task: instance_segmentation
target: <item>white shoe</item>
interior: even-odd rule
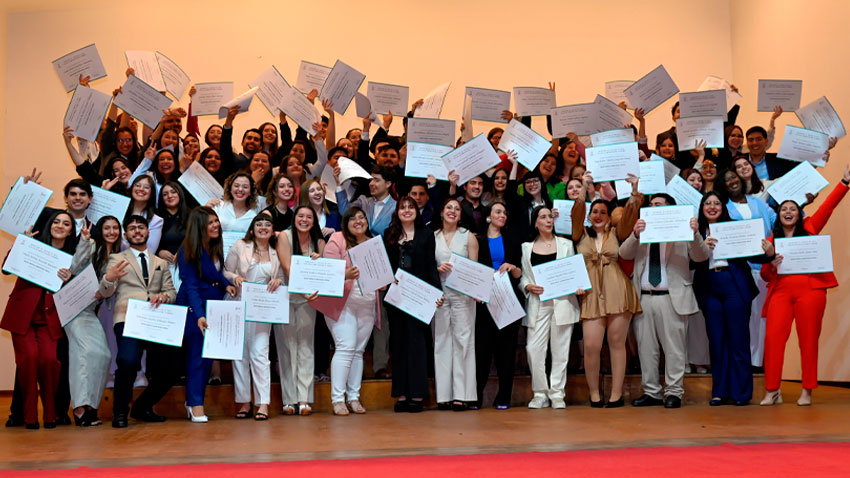
[[[205,415],[199,416],[194,416],[192,411],[192,407],[184,404],[187,411],[187,416],[190,421],[194,423],[207,423],[209,418]]]
[[[703,366],[697,366],[696,371],[697,374],[707,374],[709,373],[707,368]]]
[[[551,399],[551,407],[554,409],[565,409],[566,407],[565,400],[562,398],[555,398]]]
[[[783,402],[781,390],[774,391],[767,391],[763,399],[760,403],[760,406],[768,406],[776,404],[782,404]]]
[[[529,402],[528,407],[530,409],[538,409],[545,408],[549,406],[549,401],[547,397],[535,397]]]

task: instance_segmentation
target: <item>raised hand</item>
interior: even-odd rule
[[[329,99],[323,99],[322,102],[322,106],[325,112],[329,114],[329,115],[333,115],[334,114],[333,107],[333,101]]]
[[[125,270],[129,266],[129,262],[126,260],[122,260],[108,269],[104,277],[108,282],[114,282],[124,276],[130,271]]]
[[[646,229],[646,221],[643,219],[638,219],[635,223],[633,230],[635,237],[639,238],[641,233]]]
[[[191,97],[195,95],[197,91],[195,85],[192,85],[189,90],[188,95]]]
[[[80,231],[80,238],[84,241],[88,241],[91,237],[91,231],[93,224],[92,222],[86,220],[83,225]]]
[[[42,172],[38,171],[34,166],[32,173],[29,175],[24,176],[23,181],[24,179],[24,184],[25,184],[31,181],[37,184],[40,184],[40,179],[42,175]]]
[[[388,114],[384,115],[382,115],[382,126],[384,130],[389,131],[389,129],[393,121],[394,117],[392,111],[388,111]]]
[[[90,87],[91,76],[89,75],[85,76],[84,78],[82,74],[80,74],[78,80],[80,85],[86,87]]]
[[[307,99],[311,101],[311,103],[314,102],[315,98],[317,97],[319,93],[317,89],[313,88],[307,95]]]

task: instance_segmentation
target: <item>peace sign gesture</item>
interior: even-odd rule
[[[84,241],[88,241],[91,237],[91,231],[93,224],[91,221],[85,220],[80,232],[80,238]]]
[[[128,274],[129,271],[125,270],[129,263],[127,260],[121,260],[121,261],[109,268],[104,277],[108,282],[114,282],[124,276]]]

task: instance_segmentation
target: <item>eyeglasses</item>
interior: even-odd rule
[[[146,190],[148,191],[151,190],[151,186],[147,184],[135,184],[134,186],[133,184],[133,189],[137,189]]]
[[[538,184],[540,183],[540,179],[538,178],[530,178],[525,181],[525,183],[529,185],[534,184]]]

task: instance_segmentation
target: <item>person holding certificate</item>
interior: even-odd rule
[[[293,209],[298,200],[294,186],[291,180],[283,173],[279,172],[273,177],[266,195],[268,207],[263,211],[269,213],[272,217],[274,229],[276,233],[280,232],[292,226]]]
[[[489,190],[483,195],[482,202],[489,206],[497,201],[512,205],[516,204],[520,201],[517,192],[516,168],[513,168],[510,174],[505,169],[497,169],[492,176]],[[431,217],[425,217],[426,225],[429,221]],[[426,188],[427,192],[434,188]],[[413,194],[413,188],[410,193]]]
[[[762,266],[761,275],[768,284],[768,291],[763,314],[768,319],[765,340],[765,382],[766,394],[760,405],[770,405],[782,402],[780,385],[786,345],[791,329],[791,324],[795,319],[801,358],[802,382],[802,392],[797,402],[800,406],[810,405],[812,401],[812,392],[817,386],[818,343],[826,302],[826,289],[837,287],[837,279],[832,272],[801,274],[778,274],[777,267],[783,262],[783,255],[777,254],[773,261]],[[844,176],[815,213],[803,218],[801,207],[792,200],[783,201],[779,206],[779,219],[769,240],[785,237],[796,237],[820,234],[834,210],[847,193],[850,182],[850,166],[845,166]]]
[[[776,153],[768,153],[767,150],[770,146],[771,142],[771,138],[767,131],[761,126],[753,126],[746,131],[746,141],[748,152],[747,157],[755,167],[756,173],[761,180],[774,180],[784,175],[796,166],[796,162],[789,160],[778,158]],[[828,158],[829,151],[825,151],[825,158]]]
[[[163,225],[163,219],[155,213],[156,207],[155,182],[152,177],[147,174],[141,174],[133,180],[130,188],[131,194],[131,201],[124,219],[125,223],[130,216],[137,215],[147,218],[149,235],[147,246],[150,251],[157,251],[161,237]]]
[[[209,172],[218,183],[223,185],[226,178],[224,169],[222,169],[222,164],[221,155],[219,151],[211,146],[202,151],[199,157],[199,162],[206,171]]]
[[[308,180],[302,186],[300,192],[300,204],[312,207],[317,217],[324,238],[328,239],[333,232],[339,231],[341,227],[341,218],[337,205],[327,201],[323,185],[317,180]]]
[[[190,214],[190,209],[182,186],[178,183],[169,181],[163,184],[160,190],[157,211],[157,215],[163,218],[163,227],[159,247],[156,253],[158,257],[162,258],[172,266],[176,264],[176,255],[185,238],[186,230],[186,224]]]
[[[254,180],[247,172],[237,172],[228,177],[224,185],[224,195],[222,201],[212,200],[206,205],[209,206],[213,203],[217,203],[212,209],[220,219],[222,231],[247,231],[254,217],[260,212]]]

